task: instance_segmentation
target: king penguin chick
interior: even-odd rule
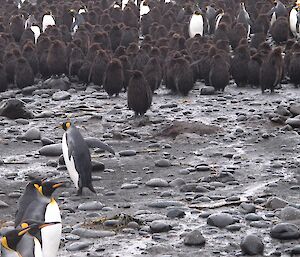
[[[20,241],[25,234],[32,228],[28,227],[27,228],[17,229],[11,230],[4,234],[1,240],[1,256],[4,257],[18,257],[22,256],[17,251],[17,246]]]
[[[199,35],[203,36],[203,29],[204,25],[203,18],[200,12],[199,11],[195,11],[195,12],[192,16],[189,23],[189,34],[190,38],[192,38],[197,34],[201,34]]]
[[[66,131],[63,135],[62,142],[62,148],[64,159],[66,165],[71,179],[75,186],[77,190],[77,195],[82,195],[82,191],[83,187],[89,188],[92,192],[96,193],[96,192],[92,184],[92,177],[91,173],[92,169],[91,158],[90,152],[88,146],[80,132],[76,126],[70,122],[65,122],[60,126]]]

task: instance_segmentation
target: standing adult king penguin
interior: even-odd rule
[[[298,39],[300,35],[300,0],[297,0],[294,7],[291,10],[289,15],[289,19],[290,29],[295,38],[297,38]]]
[[[204,24],[203,17],[200,12],[200,10],[196,10],[198,11],[195,11],[190,20],[189,25],[189,34],[190,38],[196,37],[194,36],[197,34],[201,34],[199,35],[203,36],[203,32]]]
[[[275,21],[280,17],[286,17],[288,16],[288,12],[285,6],[281,1],[277,0],[276,0],[273,2],[277,4],[268,12],[268,15],[272,15],[271,18],[271,23],[270,21],[271,27]]]
[[[247,11],[246,11],[244,2],[241,2],[240,6],[240,10],[237,17],[237,22],[239,23],[241,23],[245,26],[247,33],[248,38],[250,35],[251,26],[250,28],[251,21],[250,17]]]

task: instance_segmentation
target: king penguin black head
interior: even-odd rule
[[[24,234],[28,232],[31,228],[30,227],[26,227],[28,228],[16,229],[9,231],[2,237],[1,242],[2,247],[3,247],[8,250],[11,250],[16,251],[17,246],[21,239]]]
[[[43,182],[41,186],[41,191],[43,195],[47,197],[51,197],[51,196],[56,189],[64,185],[64,183],[61,183],[48,181],[47,182]]]
[[[68,122],[64,122],[61,126],[65,131],[69,128],[70,128],[71,124],[72,125],[70,121],[66,121]]]

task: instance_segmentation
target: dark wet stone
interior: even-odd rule
[[[262,217],[254,213],[250,213],[246,215],[245,214],[245,219],[249,221],[257,221],[262,219]]]
[[[295,116],[300,115],[300,105],[298,104],[293,104],[289,107],[289,111]]]
[[[169,185],[167,181],[163,179],[159,178],[153,178],[146,182],[146,185],[150,187],[168,187]]]
[[[296,220],[300,220],[300,210],[294,207],[290,206],[287,206],[283,208],[280,213],[280,216],[283,221]]]
[[[36,85],[32,85],[34,86],[30,86],[26,87],[21,90],[23,95],[32,95],[33,92],[38,89],[38,86]]]
[[[150,224],[150,231],[153,233],[158,233],[167,232],[171,230],[172,228],[172,226],[163,221],[152,221]]]
[[[244,227],[240,224],[234,224],[226,226],[226,229],[229,231],[238,231],[242,229],[240,228]]]
[[[46,137],[41,137],[41,141],[43,146],[47,145],[54,144],[54,141],[53,140]]]
[[[283,116],[289,116],[291,115],[291,111],[290,113],[284,106],[278,106],[275,111],[275,113],[276,113]]]
[[[71,84],[68,78],[69,77],[63,76],[65,77],[57,78],[52,78],[48,79],[43,82],[43,87],[53,89],[58,89],[63,90],[65,91],[70,89],[70,84]]]
[[[19,118],[20,119],[16,119],[15,122],[19,124],[25,125],[29,124],[29,121],[27,119]]]
[[[271,227],[272,223],[268,221],[260,220],[258,221],[253,221],[249,223],[251,224],[248,224],[252,227],[259,228],[267,228]]]
[[[170,161],[166,159],[160,159],[162,160],[157,160],[159,161],[155,162],[155,166],[160,167],[170,167],[171,165]]]
[[[284,206],[288,205],[288,202],[283,199],[276,197],[272,197],[270,198],[269,198],[266,204],[266,207],[271,209],[274,210],[276,209],[286,207]]]
[[[80,240],[80,236],[75,235],[71,234],[67,234],[69,235],[66,235],[65,239],[68,241],[75,241]],[[71,230],[68,232],[69,233],[73,230]],[[62,232],[66,233],[65,231]]]
[[[296,255],[296,254],[300,254],[300,245],[298,245],[294,246],[291,250],[290,253]]]
[[[79,236],[83,238],[98,238],[114,236],[115,234],[115,232],[111,231],[103,231],[95,230],[80,228],[75,228],[71,233]]]
[[[67,100],[71,98],[71,94],[66,91],[58,91],[60,92],[56,92],[52,95],[52,99],[55,101]]]
[[[120,225],[120,221],[118,220],[107,220],[103,222],[103,225],[107,227],[116,227]]]
[[[234,223],[235,223],[235,221],[231,215],[226,213],[218,213],[210,215],[207,219],[207,224],[213,226],[220,227],[218,228],[223,228]]]
[[[168,184],[173,187],[178,187],[184,185],[186,182],[181,178],[177,178],[175,179]]]
[[[0,201],[0,208],[5,208],[10,206],[8,204],[1,200]]]
[[[293,127],[294,128],[300,128],[300,118],[289,118],[286,120],[286,124],[287,124]]]
[[[206,86],[202,88],[201,87],[200,94],[203,95],[213,95],[215,94],[215,90],[214,87],[210,86]]]
[[[179,218],[184,218],[185,214],[185,212],[183,210],[179,209],[172,209],[168,211],[167,216],[167,217],[172,219]]]
[[[199,184],[197,183],[187,183],[189,184],[182,185],[180,188],[180,192],[196,192],[196,189]]]
[[[37,140],[39,140],[41,137],[41,133],[39,129],[35,128],[30,128],[30,129],[26,131],[24,135],[23,134],[22,138],[28,141]]]
[[[78,208],[80,210],[89,210],[87,211],[95,210],[93,211],[97,210],[101,210],[103,208],[103,204],[99,202],[95,201],[90,201],[92,202],[86,202],[79,205]]]
[[[119,154],[121,156],[133,156],[137,154],[135,150],[122,150],[124,151],[120,151]]]
[[[75,242],[65,248],[69,251],[79,251],[87,248],[94,243],[90,242]]]
[[[30,111],[26,109],[25,104],[23,101],[16,99],[9,99],[7,100],[3,100],[0,105],[0,116],[2,116],[6,117],[10,119],[16,119],[20,118],[29,119],[33,118],[35,116]]]
[[[280,223],[282,224],[278,224],[273,227],[272,228],[270,234],[271,237],[274,238],[284,240],[300,239],[300,234],[299,227],[293,224],[287,223]]]
[[[54,144],[43,146],[39,151],[40,154],[44,156],[60,156],[62,153],[62,147],[61,143],[57,143],[59,144]]]
[[[264,248],[264,244],[261,239],[258,236],[251,234],[249,235],[248,235],[244,238],[243,239],[240,244],[241,250],[242,250],[244,254],[253,255],[263,254]]]
[[[104,164],[100,162],[92,161],[92,171],[96,172],[97,171],[103,171],[105,170],[105,166]]]
[[[16,199],[20,197],[22,194],[18,192],[12,192],[8,194],[8,197],[12,198],[16,198]]]
[[[195,230],[191,232],[190,232],[185,236],[184,240],[184,244],[188,246],[200,246],[204,245],[206,241],[202,234],[199,230]]]
[[[169,201],[157,200],[159,201],[155,201],[147,204],[148,207],[157,208],[165,208],[173,206],[183,206],[184,204],[183,202],[177,201]]]
[[[256,208],[254,204],[244,203],[244,202],[240,204],[239,207],[240,212],[244,214],[250,213],[254,213],[256,210]]]

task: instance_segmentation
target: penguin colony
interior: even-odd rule
[[[126,92],[128,108],[138,115],[144,115],[151,106],[155,91],[163,86],[175,94],[187,96],[193,88],[196,81],[202,81],[207,85],[213,86],[216,91],[223,91],[232,78],[238,87],[252,86],[261,88],[263,94],[267,89],[272,93],[283,80],[288,80],[296,86],[300,85],[300,45],[297,41],[300,34],[300,1],[276,0],[274,4],[270,1],[208,0],[196,4],[193,0],[181,1],[159,1],[155,0],[123,1],[117,2],[108,0],[96,1],[32,1],[6,1],[0,8],[0,92],[14,86],[21,89],[34,84],[38,80],[64,74],[76,81],[87,85],[91,83],[106,91],[110,97],[118,96],[122,91]],[[6,232],[1,239],[1,256],[56,257],[61,239],[62,222],[58,204],[51,194],[64,183],[41,180],[34,180],[28,183],[22,196],[19,200],[15,221],[15,229]],[[65,131],[62,138],[63,155],[71,180],[80,196],[84,187],[95,193],[91,176],[91,158],[88,145],[75,125],[68,121],[60,125]],[[94,146],[115,153],[112,148],[100,142],[93,142]]]

